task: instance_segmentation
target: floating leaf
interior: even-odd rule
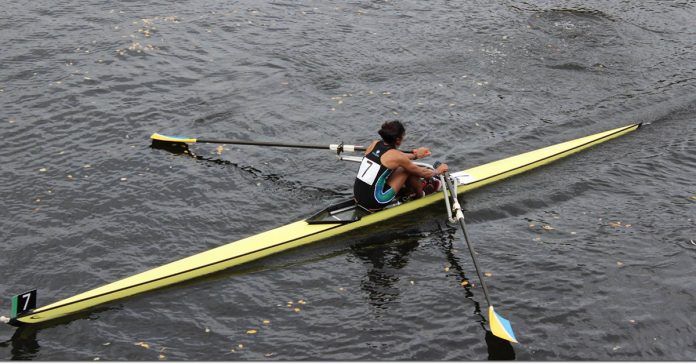
[[[217,155],[221,155],[223,153],[224,149],[225,148],[221,145],[219,145],[216,149],[216,151]]]
[[[469,281],[468,280],[464,280],[461,282],[461,286],[465,286],[469,285]]]
[[[265,325],[269,325],[270,323],[270,321],[268,320],[263,320],[263,324]]]
[[[159,354],[158,358],[161,360],[165,360],[166,358],[166,356],[162,354]]]
[[[301,310],[301,309],[297,307],[298,308],[294,308],[294,312],[300,312]]]
[[[249,334],[256,334],[257,332],[257,330],[253,329],[249,329],[251,330],[247,330],[246,333]]]
[[[616,228],[621,227],[621,222],[619,221],[615,222],[611,222],[611,220],[608,224],[612,227]]]
[[[302,300],[300,300],[299,299],[298,304],[302,304],[302,305],[306,304],[306,301]]]
[[[484,276],[489,277],[493,276],[492,275],[492,273],[490,272],[484,272]]]
[[[148,344],[144,342],[138,342],[134,344],[141,347],[142,347],[146,349],[149,349],[150,348],[149,344]]]
[[[444,268],[444,271],[447,272],[450,270],[450,267],[448,266]]]
[[[549,225],[543,225],[542,227],[543,229],[548,231],[552,230],[556,230],[554,228]]]

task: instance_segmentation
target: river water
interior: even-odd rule
[[[407,126],[406,147],[426,146],[456,170],[636,122],[645,123],[640,130],[545,167],[464,195],[469,233],[476,246],[497,311],[510,320],[521,343],[510,347],[487,339],[480,310],[486,303],[457,226],[446,224],[440,204],[376,226],[196,280],[108,304],[42,327],[0,328],[0,358],[47,360],[410,360],[484,360],[492,357],[531,360],[683,360],[696,358],[696,184],[696,1],[387,1],[236,1],[132,2],[39,0],[27,2],[4,2],[0,26],[0,169],[0,239],[0,307],[7,316],[10,296],[37,287],[40,305],[299,219],[351,195],[356,165],[337,161],[332,152],[198,144],[191,147],[201,160],[150,148],[149,135],[154,132],[199,137],[318,143],[369,143],[382,121],[400,118]],[[475,287],[461,287],[464,278],[473,281]]]

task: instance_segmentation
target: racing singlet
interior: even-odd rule
[[[375,146],[372,151],[363,157],[354,184],[354,196],[357,203],[364,208],[371,210],[378,210],[387,206],[394,198],[396,194],[392,188],[387,184],[387,180],[393,171],[387,168],[381,164],[381,156],[389,150],[396,148],[383,142],[379,141]]]

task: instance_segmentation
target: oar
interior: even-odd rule
[[[457,198],[457,192],[448,172],[444,172],[444,176],[445,184],[452,200],[452,208],[454,216],[458,221],[463,232],[464,238],[468,248],[483,290],[485,298],[488,304],[489,324],[493,335],[511,342],[518,343],[509,321],[496,313],[490,299],[487,287],[481,273],[473,246],[470,242],[466,229],[464,216],[459,202]],[[446,190],[442,189],[446,199],[448,198]],[[435,169],[441,163],[437,161],[434,165]]]
[[[224,144],[249,145],[298,148],[313,149],[326,149],[335,151],[339,154],[344,151],[348,152],[357,151],[365,151],[367,147],[354,145],[347,145],[342,143],[338,144],[321,145],[313,144],[303,144],[272,142],[256,141],[240,140],[220,140],[184,137],[176,136],[168,136],[156,133],[155,133],[150,136],[154,143],[161,142],[167,142],[181,144],[203,143]]]

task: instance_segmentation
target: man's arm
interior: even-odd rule
[[[394,164],[398,167],[402,167],[410,174],[425,178],[430,178],[435,176],[448,170],[447,165],[443,163],[434,171],[428,168],[423,167],[419,166],[412,162],[409,157],[409,153],[394,153],[390,159],[389,164]],[[382,162],[389,168],[386,164],[386,160]]]

